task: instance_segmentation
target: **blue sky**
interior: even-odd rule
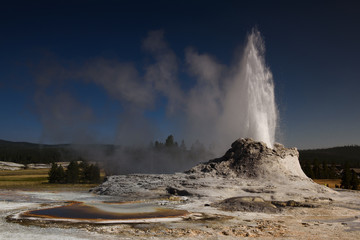
[[[182,120],[167,114],[165,98],[160,95],[140,114],[131,110],[122,97],[105,88],[96,81],[80,79],[76,74],[66,74],[96,63],[101,59],[111,62],[130,63],[141,76],[147,64],[152,61],[152,57],[144,50],[143,43],[150,31],[162,30],[167,43],[179,60],[178,79],[181,89],[189,89],[195,83],[186,71],[184,50],[191,46],[201,53],[209,54],[222,64],[230,64],[245,43],[246,35],[256,26],[264,38],[266,49],[266,62],[273,72],[277,102],[280,114],[280,127],[277,140],[288,146],[296,146],[300,148],[314,148],[353,144],[360,144],[360,59],[360,15],[358,11],[360,4],[356,1],[303,1],[298,2],[280,1],[221,1],[213,4],[206,1],[9,1],[0,7],[0,139],[52,143],[92,140],[99,142],[115,143],[120,127],[130,131],[122,122],[139,120],[137,130],[154,139],[163,138],[172,133],[180,138],[182,134],[178,127]],[[69,118],[53,118],[58,113],[48,116],[55,106]],[[133,116],[127,120],[126,114],[130,111]],[[146,118],[146,122],[141,121],[137,114]]]

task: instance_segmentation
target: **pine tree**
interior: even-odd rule
[[[312,179],[316,178],[315,177],[314,170],[313,172],[313,168],[310,164],[309,167],[309,177]]]
[[[313,166],[314,178],[317,179],[321,178],[321,174],[320,167],[319,163],[317,159],[314,159]]]
[[[100,169],[98,165],[91,164],[88,169],[89,172],[88,177],[89,177],[88,181],[91,183],[99,183],[100,181]]]
[[[169,135],[166,140],[165,142],[165,146],[168,147],[173,147],[174,145],[174,139],[173,135]]]
[[[49,175],[48,179],[49,183],[65,183],[66,181],[65,176],[65,172],[62,166],[55,163],[53,163],[51,169],[49,171],[48,175]]]
[[[358,189],[359,181],[358,177],[355,171],[352,171],[350,183],[351,184],[351,188],[352,190],[356,190]]]
[[[330,175],[329,173],[329,169],[325,161],[323,161],[322,166],[322,177],[323,179],[327,179],[331,178],[328,176]]]
[[[337,175],[336,166],[334,162],[331,166],[329,173],[329,177],[332,179],[336,179],[338,177]]]
[[[79,181],[79,175],[80,171],[79,170],[79,166],[77,162],[75,161],[71,161],[67,168],[66,173],[66,182],[69,183],[78,183]]]
[[[60,164],[57,169],[57,177],[58,181],[56,182],[61,183],[65,183],[66,181],[66,177],[64,169]]]
[[[158,141],[155,141],[155,142],[154,146],[156,150],[158,150],[162,149],[163,145],[163,143]]]
[[[89,164],[87,162],[83,161],[79,164],[80,170],[80,181],[83,183],[87,183],[89,178]]]
[[[51,166],[51,168],[48,173],[49,177],[48,175],[48,182],[51,183],[56,183],[57,181],[57,173],[58,165],[55,163],[54,162]]]
[[[349,166],[350,165],[346,162],[343,168],[341,180],[341,186],[342,188],[349,189],[351,186],[351,182],[350,184],[351,178],[351,174]]]
[[[310,163],[306,161],[304,165],[304,173],[310,178],[314,178],[314,175],[311,164]]]

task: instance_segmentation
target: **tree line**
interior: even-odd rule
[[[34,143],[14,142],[0,140],[0,161],[13,162],[24,164],[35,163],[48,163],[77,160],[80,157],[90,161],[90,159],[86,159],[86,156],[82,156],[69,145],[64,144],[60,145],[32,144]],[[300,155],[299,159],[302,166],[307,162],[311,164],[314,158],[321,162],[338,165],[348,161],[350,168],[360,168],[360,146],[354,145],[347,146],[322,149],[299,150]],[[188,150],[183,140],[179,143],[175,141],[173,135],[169,135],[165,141],[166,142],[156,141],[151,143],[149,147],[159,150],[161,149],[165,151],[171,148],[180,150],[183,152],[192,152],[197,154],[203,152],[211,152],[206,147],[197,140]],[[121,148],[121,146],[115,145],[103,145],[99,144],[88,146],[90,148],[103,148],[110,152],[117,148]]]
[[[20,163],[20,164],[41,163],[47,164],[56,162],[76,160],[80,156],[68,145],[54,145],[38,144],[22,142],[12,142],[8,141],[0,140],[0,161]]]
[[[316,179],[341,179],[340,186],[336,186],[341,188],[348,189],[357,190],[359,187],[359,179],[357,173],[352,169],[350,169],[350,163],[346,162],[338,169],[334,163],[330,166],[324,161],[321,165],[317,159],[314,159],[312,164],[308,161],[304,162],[301,166],[304,172],[309,178]]]
[[[66,154],[63,149],[55,148],[41,148],[23,149],[15,147],[9,147],[5,148],[0,148],[0,161],[12,162],[24,164],[37,163],[50,163],[57,162],[62,160]]]
[[[66,170],[60,165],[53,163],[49,171],[48,176],[48,183],[69,183],[73,184],[80,183],[100,183],[100,167],[96,164],[89,164],[83,160],[79,163],[76,161],[71,161]]]
[[[351,169],[352,168],[360,168],[360,146],[354,145],[349,146],[335,147],[331,148],[321,149],[299,150],[299,159],[302,166],[306,162],[312,162],[315,158],[320,162],[327,162],[325,163],[330,164],[343,165],[347,161]]]
[[[301,166],[304,172],[309,178],[316,179],[338,179],[339,177],[338,171],[335,164],[334,163],[329,166],[329,164],[325,161],[322,162],[322,165],[316,158],[312,163],[308,161],[302,163]]]
[[[345,163],[341,176],[341,188],[356,190],[360,189],[359,188],[359,179],[357,174],[354,170],[350,170],[349,163]]]

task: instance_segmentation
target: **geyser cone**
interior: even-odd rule
[[[266,199],[286,201],[291,200],[302,201],[307,198],[332,196],[337,193],[330,189],[315,183],[303,173],[298,160],[298,152],[296,148],[286,148],[280,144],[275,144],[273,149],[267,147],[265,143],[243,138],[235,141],[223,157],[211,160],[207,162],[199,164],[184,173],[154,175],[150,174],[135,174],[129,175],[111,176],[101,185],[92,191],[102,194],[120,196],[126,198],[133,196],[145,198],[154,195],[158,197],[159,193],[185,196],[192,199],[202,197],[214,203],[215,199],[221,199],[242,196],[258,196]]]
[[[223,157],[211,160],[205,163],[200,164],[192,168],[188,173],[208,174],[214,176],[234,177],[258,179],[273,181],[278,181],[282,182],[287,181],[310,180],[302,171],[298,158],[299,154],[296,148],[286,148],[280,144],[274,144],[274,149],[269,148],[262,142],[258,142],[248,138],[243,140],[243,138],[235,141]]]

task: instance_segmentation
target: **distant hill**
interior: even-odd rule
[[[59,144],[55,145],[45,144],[32,143],[26,142],[15,142],[11,141],[3,140],[0,139],[0,148],[12,147],[19,148],[60,148],[69,146],[69,144]]]
[[[65,158],[72,157],[74,155],[68,145],[54,145],[40,144],[24,142],[15,142],[3,140],[0,140],[0,161],[14,162],[23,164],[36,163],[49,163],[61,161]]]
[[[351,167],[360,167],[360,146],[354,145],[353,146],[333,147],[334,148],[319,149],[299,150],[300,155],[299,159],[302,164],[306,162],[312,163],[316,158],[320,163],[324,162],[331,164],[333,163],[338,164],[342,164],[348,162]]]

